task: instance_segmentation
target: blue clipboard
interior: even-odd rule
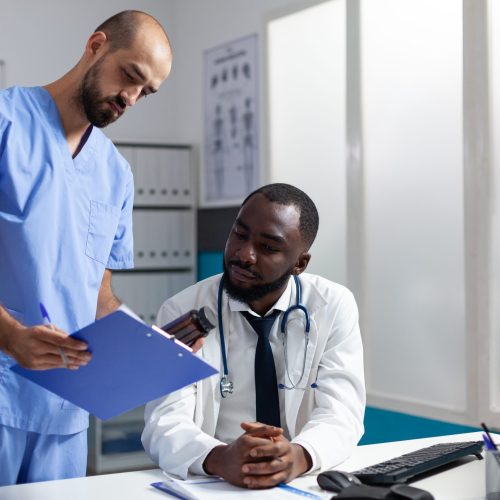
[[[16,364],[11,370],[104,420],[108,419],[217,373],[215,369],[199,357],[193,354],[181,344],[121,311],[115,312],[72,334],[75,338],[86,342],[93,357],[87,366],[82,367],[75,371],[63,368],[41,371],[26,369]]]

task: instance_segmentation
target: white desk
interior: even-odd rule
[[[23,485],[0,487],[0,500],[159,500],[173,498],[151,487],[150,483],[163,480],[161,470],[154,470],[112,474],[75,479],[35,483]],[[466,463],[410,484],[430,491],[437,500],[477,500],[485,498],[484,471],[484,461],[474,457],[470,459],[463,459]],[[455,441],[481,440],[481,432],[463,434],[363,446],[358,447],[352,457],[337,468],[341,470],[353,471],[372,464],[424,447],[440,442]],[[290,484],[317,493],[322,492],[317,485],[315,475],[298,478]],[[325,493],[324,498],[331,498],[332,493]],[[262,499],[265,500],[265,490],[262,490]]]

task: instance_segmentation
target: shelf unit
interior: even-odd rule
[[[155,322],[157,312],[163,301],[196,281],[196,175],[191,146],[129,143],[115,143],[132,168],[135,186],[133,220],[135,269],[128,271],[117,271],[113,273],[113,289],[118,298],[130,307],[149,325]],[[97,474],[150,468],[155,466],[143,450],[140,439],[144,423],[143,418],[144,407],[140,407],[106,421],[90,416],[88,474]]]

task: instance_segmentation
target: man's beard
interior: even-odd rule
[[[100,68],[105,58],[103,58],[98,61],[88,70],[83,79],[80,89],[80,101],[88,121],[94,126],[101,128],[105,127],[116,120],[120,115],[115,113],[111,108],[105,105],[106,102],[114,102],[120,109],[125,107],[125,102],[118,96],[105,98],[101,95],[99,90],[100,72]]]
[[[223,259],[224,279],[224,288],[229,296],[233,299],[248,304],[260,300],[269,294],[278,290],[284,286],[287,282],[292,274],[293,270],[293,266],[275,280],[271,282],[262,284],[257,284],[247,288],[240,287],[231,282],[225,261]],[[248,265],[247,267],[238,261],[232,260],[229,264],[238,266],[244,269],[248,270]]]

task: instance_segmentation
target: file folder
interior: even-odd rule
[[[281,483],[275,487],[263,490],[261,489],[253,490],[232,485],[220,478],[201,476],[196,476],[191,479],[181,480],[171,477],[164,473],[166,476],[162,482],[157,482],[151,483],[151,486],[172,496],[184,500],[218,500],[222,498],[234,498],[242,496],[245,498],[253,498],[257,500],[264,500],[293,498],[297,496],[314,500],[321,500],[322,497],[312,492],[294,487],[287,484]]]
[[[217,373],[215,369],[199,357],[193,354],[185,346],[157,328],[149,326],[121,311],[115,312],[74,333],[74,338],[87,342],[93,357],[89,363],[75,371],[63,368],[40,371],[26,369],[18,365],[10,367],[13,371],[80,407],[103,420],[108,419]]]

